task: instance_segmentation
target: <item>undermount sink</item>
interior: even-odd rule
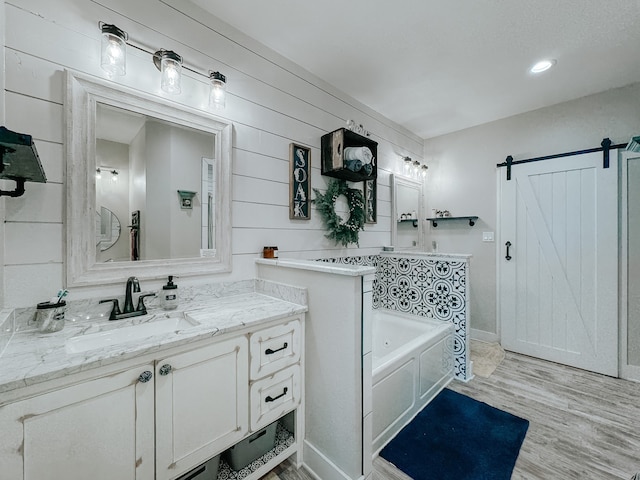
[[[165,334],[183,331],[199,325],[199,323],[185,313],[157,315],[147,321],[134,323],[118,324],[118,321],[113,321],[100,327],[96,327],[97,331],[76,336],[67,340],[65,346],[68,353],[77,353],[119,344],[123,344]]]

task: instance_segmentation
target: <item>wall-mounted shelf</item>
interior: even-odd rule
[[[345,128],[341,128],[333,132],[326,134],[321,137],[321,174],[337,178],[355,182],[375,179],[377,176],[377,142],[370,139]],[[348,168],[349,162],[345,160],[344,155],[345,149],[351,147],[367,147],[370,151],[373,157],[372,162],[368,165],[369,173],[363,168],[357,171],[354,171]]]
[[[397,221],[399,222],[397,223],[404,223],[411,222],[413,223],[413,227],[417,228],[418,226],[418,220],[416,219],[402,219]]]
[[[442,221],[463,220],[468,220],[470,226],[474,226],[478,216],[459,216],[455,217],[452,216],[448,217],[442,217],[428,218],[425,220],[431,221],[433,227],[437,227],[438,223]]]

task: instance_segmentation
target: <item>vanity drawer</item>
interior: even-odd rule
[[[250,336],[250,379],[255,380],[274,373],[279,370],[299,362],[301,346],[301,323],[298,317],[283,324],[257,331]]]
[[[254,382],[250,388],[250,430],[255,431],[273,422],[288,412],[293,410],[300,404],[301,396],[301,377],[299,365],[294,365],[273,375]]]

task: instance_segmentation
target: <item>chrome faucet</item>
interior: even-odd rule
[[[144,301],[144,297],[155,296],[157,295],[154,293],[148,293],[139,295],[137,305],[134,309],[133,302],[133,294],[141,291],[138,279],[132,276],[127,279],[125,290],[125,301],[123,311],[120,311],[119,303],[118,299],[109,299],[101,300],[99,303],[113,302],[113,307],[110,315],[109,320],[117,320],[132,317],[146,315],[147,311]]]

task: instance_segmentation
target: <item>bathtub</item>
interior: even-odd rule
[[[372,318],[373,358],[372,374],[373,378],[372,403],[373,407],[372,449],[374,456],[425,406],[453,379],[453,331],[454,327],[452,323],[430,319],[383,309],[374,309]]]

